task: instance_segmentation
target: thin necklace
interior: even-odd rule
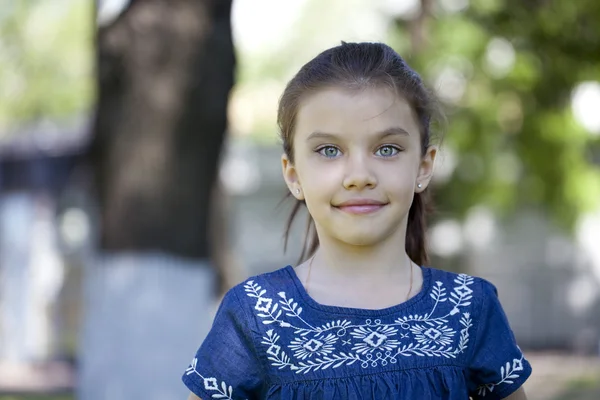
[[[309,262],[309,268],[305,282],[304,286],[307,293],[309,293],[309,283],[312,266],[316,254],[314,254],[311,258]],[[413,285],[413,264],[409,257],[410,271],[410,281],[408,293],[407,293],[405,301],[409,301],[408,300],[412,291]]]
[[[307,275],[307,277],[305,283],[305,289],[308,294],[309,292],[309,281],[313,262],[316,255],[314,253],[310,260],[309,265],[309,269]]]
[[[410,266],[410,281],[409,290],[406,297],[405,301],[409,301],[408,300],[411,294],[413,286],[413,262],[408,258]]]

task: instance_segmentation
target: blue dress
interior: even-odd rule
[[[319,304],[308,295],[292,267],[288,266],[276,271],[253,277],[230,290],[224,298],[217,313],[211,330],[183,375],[183,381],[191,391],[204,400],[213,399],[348,399],[391,399],[404,400],[427,399],[502,399],[517,390],[531,374],[531,367],[518,347],[493,285],[484,279],[423,267],[423,288],[418,294],[404,303],[380,310],[356,309]]]

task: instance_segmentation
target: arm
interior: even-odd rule
[[[202,400],[193,393],[190,393],[190,394],[187,400]]]
[[[505,400],[527,400],[527,397],[523,388],[524,387],[521,387],[509,396],[504,399]]]

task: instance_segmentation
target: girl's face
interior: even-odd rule
[[[407,101],[387,88],[375,88],[358,91],[331,88],[320,91],[305,98],[299,107],[293,141],[294,153],[294,165],[284,154],[282,161],[284,177],[290,190],[296,198],[305,200],[308,209],[314,220],[321,242],[328,238],[350,245],[371,246],[387,240],[404,240],[408,213],[415,193],[426,189],[432,174],[436,150],[433,146],[422,155],[420,133],[416,115]]]

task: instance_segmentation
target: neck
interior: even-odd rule
[[[407,282],[410,278],[410,271],[412,263],[405,250],[405,230],[400,228],[397,232],[389,236],[385,241],[369,246],[359,246],[341,242],[326,235],[320,235],[320,246],[313,259],[314,269],[319,271],[324,276],[329,276],[338,280],[347,281],[358,279],[364,282],[386,279],[392,275],[396,276],[400,274]]]

